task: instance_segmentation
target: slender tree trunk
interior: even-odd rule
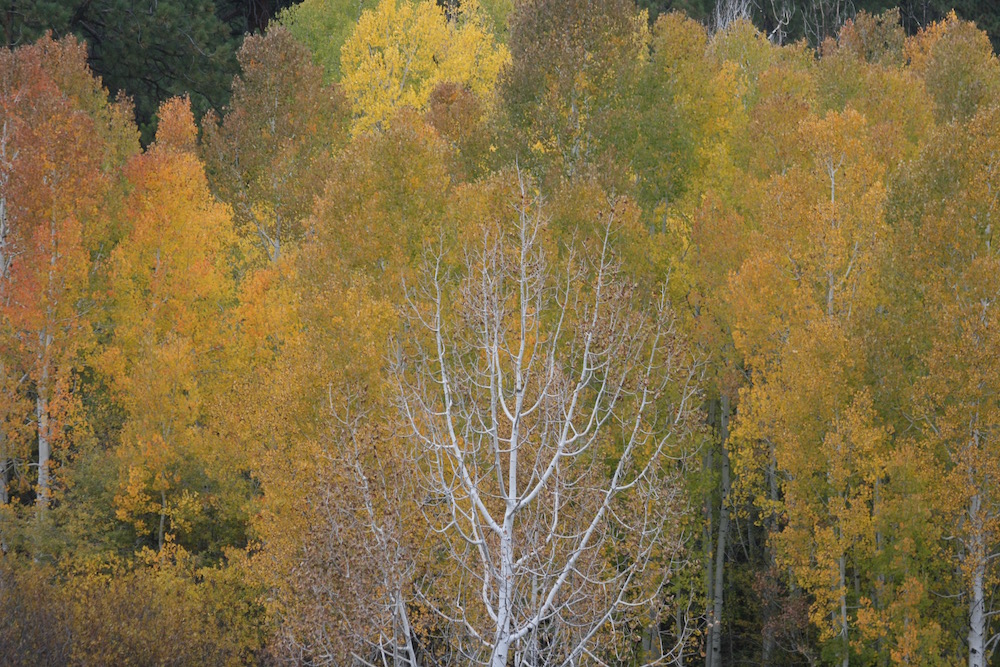
[[[985,651],[987,618],[985,607],[985,580],[986,568],[985,547],[981,530],[981,497],[977,494],[972,497],[970,503],[970,516],[974,531],[970,556],[975,560],[971,575],[969,602],[969,630],[968,634],[969,656],[968,661],[969,667],[985,667],[986,661]]]
[[[840,610],[842,630],[841,630],[843,645],[843,651],[841,663],[841,667],[849,667],[850,657],[849,630],[846,593],[846,555],[842,554],[839,559]]]
[[[706,598],[706,616],[708,623],[705,651],[705,667],[713,667],[713,654],[711,650],[711,632],[714,611],[713,602],[714,598],[713,535],[713,502],[711,490],[706,487],[703,506],[704,517],[703,528],[704,562],[703,567]],[[706,447],[703,455],[702,470],[706,473],[713,471],[714,461],[712,447]],[[710,401],[708,407],[708,424],[715,424],[715,411],[716,405],[714,401]]]
[[[969,617],[970,627],[968,635],[969,651],[969,667],[985,667],[985,647],[986,625],[984,587],[985,571],[984,564],[977,564],[972,579],[972,587],[969,605]]]
[[[166,511],[166,499],[165,490],[161,488],[161,510],[159,519],[158,538],[158,551],[162,552],[164,545]]]
[[[6,505],[9,501],[9,493],[8,489],[9,481],[9,459],[7,453],[7,437],[6,432],[0,429],[0,505]]]
[[[39,344],[38,359],[40,370],[37,385],[36,412],[36,422],[38,442],[38,480],[36,502],[39,515],[49,507],[51,490],[50,476],[51,440],[51,429],[49,409],[50,385],[50,364],[49,353],[52,343],[52,336],[46,329],[39,334]]]
[[[722,666],[721,653],[722,620],[724,597],[724,578],[725,560],[730,527],[730,513],[729,509],[730,493],[730,464],[728,452],[728,428],[730,404],[728,396],[723,395],[721,399],[720,429],[721,451],[721,498],[718,537],[715,559],[713,608],[711,634],[711,667],[718,667]]]
[[[769,627],[764,630],[763,637],[762,656],[761,667],[771,667],[775,644],[775,639],[773,630]]]
[[[538,628],[537,627],[527,636],[527,645],[524,651],[525,658],[523,664],[527,667],[539,667],[541,664]],[[537,610],[539,603],[539,598],[540,592],[538,578],[537,574],[532,574],[532,608]],[[655,631],[655,624],[650,630],[651,633]]]
[[[704,545],[704,565],[703,569],[705,582],[704,583],[707,603],[706,614],[709,625],[708,644],[705,648],[705,667],[714,667],[712,662],[713,656],[710,645],[711,629],[713,621],[714,580],[713,553],[712,499],[710,494],[706,493],[704,508],[705,516],[703,540]],[[708,465],[711,466],[711,458],[707,457]]]
[[[40,513],[44,511],[49,505],[50,499],[50,465],[51,449],[49,415],[49,404],[47,394],[47,387],[40,386],[36,403],[36,421],[38,433],[38,479],[36,503]]]
[[[776,643],[773,626],[769,624],[765,629],[763,641],[762,660],[763,667],[770,667]],[[778,500],[777,485],[776,464],[772,453],[771,458],[766,469],[769,499],[774,503]],[[770,543],[771,537],[776,532],[776,523],[772,512],[767,519],[767,545],[766,549],[769,566],[774,569],[776,565],[774,550]]]
[[[511,644],[510,635],[512,598],[513,594],[513,567],[514,563],[512,538],[513,524],[513,518],[509,509],[505,520],[500,542],[500,580],[498,584],[497,629],[494,646],[490,663],[492,667],[506,667]]]
[[[401,634],[402,632],[406,655],[405,662],[397,662],[397,665],[404,665],[407,667],[420,667],[413,647],[411,626],[409,625],[404,599],[401,591],[397,591],[396,599],[397,603],[397,609],[396,611],[399,624]]]

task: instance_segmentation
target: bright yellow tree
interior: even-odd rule
[[[509,58],[506,47],[496,42],[486,18],[476,2],[463,2],[453,16],[448,16],[438,4],[430,0],[381,0],[377,6],[362,14],[354,31],[344,44],[341,54],[342,84],[354,108],[354,131],[358,133],[381,127],[404,105],[424,110],[436,85],[445,81],[464,84],[480,97],[490,99],[497,76]]]
[[[758,506],[782,515],[785,525],[775,537],[779,560],[791,569],[795,581],[813,596],[811,618],[843,666],[851,661],[855,621],[848,583],[853,571],[862,571],[875,550],[875,523],[880,507],[876,489],[886,470],[881,455],[888,437],[865,389],[865,359],[857,330],[865,312],[874,309],[878,298],[877,275],[886,247],[884,173],[867,148],[865,119],[851,110],[803,120],[795,137],[804,151],[787,172],[773,175],[754,215],[761,226],[749,256],[731,282],[737,315],[733,334],[737,348],[753,371],[753,385],[743,392],[737,431],[737,468],[748,481],[757,471],[773,467],[779,492],[758,498]]]
[[[964,128],[942,128],[930,143],[918,169],[925,173],[912,183],[926,201],[920,216],[906,223],[903,237],[912,245],[913,255],[907,274],[925,315],[913,324],[922,328],[924,349],[920,353],[923,375],[913,387],[913,412],[939,481],[933,505],[945,543],[946,562],[958,571],[949,591],[961,598],[968,664],[972,667],[986,666],[1000,636],[992,617],[997,613],[990,592],[1000,577],[995,564],[1000,555],[1000,390],[996,370],[1000,364],[1000,308],[996,297],[1000,290],[1000,260],[994,239],[1000,204],[995,196],[1000,183],[1000,142],[1000,112],[994,107],[980,110]]]

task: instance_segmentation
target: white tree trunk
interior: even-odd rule
[[[500,580],[497,585],[497,607],[496,636],[490,662],[492,667],[506,667],[511,644],[511,611],[513,595],[514,561],[512,535],[512,517],[508,510],[508,517],[504,524],[500,542]]]
[[[972,528],[970,555],[972,562],[969,596],[969,630],[968,634],[969,654],[968,667],[985,667],[985,661],[987,621],[985,593],[986,557],[983,531],[982,498],[977,494],[971,497],[969,511]]]
[[[646,567],[653,561],[681,553],[682,531],[674,530],[685,509],[673,468],[663,459],[692,434],[694,403],[699,399],[701,370],[674,329],[672,312],[663,291],[655,309],[636,310],[630,281],[622,275],[610,243],[615,231],[614,201],[602,223],[605,240],[592,256],[580,257],[572,247],[563,264],[552,265],[544,237],[549,233],[540,202],[519,175],[520,196],[511,202],[515,215],[485,225],[481,244],[464,247],[465,265],[454,275],[442,266],[443,249],[428,257],[422,280],[409,294],[413,337],[405,340],[394,368],[401,410],[417,455],[422,484],[440,503],[431,515],[433,531],[445,538],[461,577],[440,614],[468,651],[470,664],[506,667],[511,657],[523,663],[578,665],[605,628],[639,609],[663,604],[662,589],[671,574],[652,580]],[[621,512],[640,510],[628,523],[633,538],[626,546],[615,543]],[[632,551],[622,566],[608,555],[619,547]],[[603,447],[615,442],[611,470]]]
[[[841,667],[849,667],[850,657],[849,628],[846,593],[846,555],[842,554],[839,559],[840,610],[842,630],[841,631],[843,644],[842,651]]]
[[[36,401],[36,415],[38,434],[38,479],[36,503],[40,511],[44,511],[48,507],[50,499],[50,476],[49,472],[51,451],[48,398],[47,397],[47,388],[40,388],[38,397]]]
[[[718,667],[722,666],[721,651],[721,623],[724,600],[724,579],[725,559],[730,527],[729,499],[731,486],[730,475],[730,462],[728,452],[728,430],[730,403],[728,396],[723,396],[721,400],[720,430],[721,450],[721,496],[719,528],[714,568],[712,623],[710,631],[710,667]]]
[[[397,620],[402,636],[402,641],[405,648],[405,663],[400,660],[395,661],[397,665],[408,667],[420,667],[413,647],[412,632],[408,619],[405,602],[403,598],[402,591],[397,591],[395,596],[396,600],[396,610]]]
[[[9,501],[9,493],[8,489],[9,479],[9,459],[7,453],[7,433],[0,429],[0,505],[6,505]]]
[[[969,667],[985,667],[985,660],[986,620],[984,591],[985,565],[981,560],[976,566],[972,575],[969,605],[969,620],[970,626],[968,635],[969,651]]]

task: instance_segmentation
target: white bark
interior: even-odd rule
[[[969,522],[970,526],[969,547],[969,557],[968,612],[969,620],[968,643],[969,648],[968,661],[969,667],[985,667],[986,662],[987,620],[985,593],[986,553],[982,500],[980,494],[973,494],[969,501]]]
[[[969,654],[968,663],[970,667],[985,667],[986,662],[986,622],[984,584],[985,576],[985,563],[977,564],[972,574],[969,601],[969,630],[968,634]]]
[[[714,28],[716,32],[724,32],[729,26],[738,21],[750,21],[753,9],[753,4],[752,0],[718,0],[715,7],[713,18]]]
[[[50,421],[48,395],[48,370],[45,366],[38,387],[38,395],[36,399],[36,423],[38,443],[38,477],[36,503],[40,513],[49,507],[51,495],[50,472],[51,445],[50,432]]]
[[[10,297],[9,283],[11,266],[16,254],[12,238],[10,219],[8,209],[8,191],[13,162],[16,157],[16,151],[9,150],[11,136],[9,122],[4,120],[0,129],[0,304],[6,305]],[[5,505],[9,502],[9,488],[10,460],[7,449],[8,440],[6,432],[0,428],[0,504]],[[0,549],[6,554],[7,548],[6,543],[0,543]]]
[[[422,290],[409,293],[413,337],[402,344],[396,369],[401,411],[422,461],[419,467],[430,503],[426,512],[456,565],[457,589],[436,594],[445,599],[438,613],[465,638],[470,663],[506,667],[511,656],[529,656],[540,665],[576,664],[592,652],[617,618],[655,604],[681,546],[676,528],[683,502],[680,489],[667,470],[668,456],[677,456],[693,425],[692,411],[699,389],[699,367],[691,362],[674,331],[669,308],[662,298],[655,313],[640,315],[610,250],[615,225],[613,204],[596,257],[580,259],[571,251],[567,270],[557,275],[544,248],[545,221],[539,199],[529,197],[523,180],[515,218],[486,226],[480,248],[465,248],[465,265],[452,275],[445,270],[442,251],[430,260]],[[616,563],[609,554],[627,547],[612,538],[615,526],[634,537]],[[663,662],[676,651],[664,651]]]

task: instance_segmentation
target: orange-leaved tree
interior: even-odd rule
[[[56,42],[47,36],[34,45],[0,53],[0,287],[0,315],[4,332],[3,411],[6,415],[1,458],[5,488],[9,461],[15,457],[24,463],[33,451],[37,452],[35,498],[40,514],[53,502],[53,466],[58,452],[84,431],[75,390],[80,354],[90,341],[88,298],[92,256],[106,239],[99,209],[111,182],[109,174],[136,145],[134,129],[129,137],[126,106],[109,106],[105,92],[86,66],[86,46],[70,38]],[[30,417],[21,413],[29,396],[34,408]],[[15,425],[22,420],[30,424],[30,435]]]

